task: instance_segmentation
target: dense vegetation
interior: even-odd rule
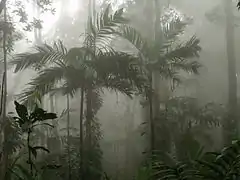
[[[94,0],[86,3],[89,8],[85,33],[81,36],[80,45],[75,45],[79,31],[62,13],[59,20],[64,19],[64,25],[58,24],[58,33],[54,34],[53,41],[43,43],[41,32],[42,26],[40,20],[29,21],[20,2],[14,12],[20,17],[20,21],[24,26],[23,31],[34,32],[34,50],[21,53],[13,52],[15,43],[23,38],[17,30],[9,14],[9,10],[6,1],[2,0],[0,4],[0,12],[3,24],[0,28],[2,34],[1,41],[3,50],[2,55],[4,68],[1,72],[1,124],[0,179],[11,180],[71,179],[92,180],[128,179],[145,180],[151,179],[170,180],[213,180],[237,180],[240,176],[240,150],[238,113],[237,90],[235,82],[231,77],[236,76],[235,69],[229,69],[229,99],[227,104],[209,103],[201,104],[196,97],[173,95],[177,87],[185,82],[183,77],[196,76],[200,74],[202,65],[199,61],[202,49],[200,40],[196,35],[184,40],[182,36],[192,19],[170,7],[163,9],[157,0],[151,3],[141,0],[134,2],[128,1],[114,11],[111,4],[103,2],[98,10]],[[126,97],[127,104],[126,113],[123,119],[127,119],[127,132],[122,146],[117,146],[115,140],[109,144],[105,143],[101,126],[101,120],[98,115],[106,100],[103,95],[114,91]],[[16,98],[7,91],[7,73],[8,67],[14,68],[15,74],[31,70],[36,74]],[[133,114],[130,104],[135,101],[142,106],[141,110],[144,115],[143,120],[136,128],[132,128]],[[51,1],[34,1],[36,8],[43,13],[49,11],[54,12]],[[125,160],[123,169],[107,162],[108,158],[115,162],[110,153],[119,153],[119,157]],[[229,55],[235,51],[227,51],[229,67],[234,68],[234,57]],[[71,100],[77,101],[78,105],[76,114],[71,107]],[[57,103],[64,104],[65,110],[57,113]],[[227,3],[225,3],[226,17],[231,17],[231,12]],[[227,48],[232,46],[232,37],[227,34]],[[7,107],[7,103],[15,105],[15,112],[11,112]],[[226,23],[227,32],[234,32],[230,23]],[[139,13],[146,11],[146,15],[139,20]],[[74,38],[62,37],[66,32]],[[124,158],[119,149],[125,147]],[[105,152],[110,146],[115,148],[109,152]],[[76,17],[76,22],[80,22],[82,17]],[[104,153],[110,156],[104,158]],[[221,135],[221,142],[217,141]],[[208,19],[213,20],[210,15]],[[227,18],[227,22],[232,20]]]

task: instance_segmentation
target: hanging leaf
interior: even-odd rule
[[[57,117],[58,116],[54,113],[45,113],[42,120],[56,119]]]
[[[19,117],[24,121],[28,121],[28,112],[26,106],[20,104],[16,101],[14,101],[16,111]]]
[[[31,113],[30,117],[33,121],[31,122],[34,123],[38,121],[43,121],[51,119],[56,119],[57,117],[58,116],[54,113],[48,113],[42,109],[40,108],[35,108],[34,112],[32,113]]]

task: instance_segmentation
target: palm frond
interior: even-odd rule
[[[166,41],[170,43],[174,42],[179,36],[180,35],[184,32],[185,26],[186,28],[187,23],[186,23],[182,21],[179,18],[175,20],[170,22],[165,26],[161,29],[163,29],[163,34]]]
[[[35,45],[34,50],[33,52],[21,53],[16,55],[10,63],[11,65],[15,65],[15,70],[13,71],[17,72],[28,68],[32,68],[36,70],[40,70],[41,69],[50,63],[55,62],[61,59],[64,59],[65,56],[67,51],[66,50],[66,49],[61,41],[59,41],[54,43],[53,47],[47,44],[36,46]]]
[[[67,72],[66,72],[68,69],[64,67],[55,66],[50,68],[44,69],[38,73],[37,77],[31,80],[32,81],[28,84],[35,86],[40,86],[45,85],[46,87],[46,88],[43,89],[50,89],[48,88],[47,88],[48,84],[51,88],[52,87],[58,83],[58,82],[62,80]],[[44,90],[43,93],[45,92]]]
[[[52,91],[56,84],[63,79],[66,72],[66,69],[62,67],[53,67],[51,68],[45,69],[41,71],[38,73],[37,77],[33,78],[28,84],[28,86],[22,93],[18,95],[19,100],[24,103],[29,105],[31,104],[32,105],[36,103],[40,103],[41,101],[41,97]]]
[[[202,65],[198,62],[196,61],[192,61],[187,60],[179,62],[174,62],[171,64],[174,69],[177,70],[182,70],[189,73],[197,74],[199,73],[199,69],[201,66]]]
[[[193,36],[191,39],[184,44],[181,44],[177,46],[177,47],[170,50],[161,57],[163,59],[168,59],[168,60],[172,59],[176,59],[180,60],[189,58],[198,57],[199,57],[199,53],[201,50],[201,48],[199,44],[200,42],[200,40],[195,37],[197,36]]]
[[[111,42],[113,35],[117,32],[117,28],[122,24],[126,24],[128,21],[127,19],[123,17],[123,8],[120,9],[112,13],[110,13],[111,5],[109,4],[105,10],[100,13],[97,14],[96,19],[93,19],[93,17],[90,17],[88,23],[88,25],[90,32],[87,36],[85,43],[86,44],[91,45],[89,44],[96,46],[103,47],[109,44],[109,42]],[[97,22],[96,23],[96,24],[93,23]]]
[[[99,14],[98,15],[96,20],[96,24],[97,34],[99,37],[103,35],[107,35],[111,34],[115,32],[115,29],[112,28],[118,27],[119,24],[125,24],[129,21],[127,19],[123,17],[123,8],[119,9],[113,13],[111,15],[110,12],[111,4],[109,4],[105,10]]]
[[[198,62],[194,60],[193,60],[189,58],[199,57],[199,52],[201,51],[201,47],[199,45],[199,40],[195,38],[197,37],[192,37],[187,43],[183,45],[179,45],[175,48],[166,53],[163,53],[162,57],[161,54],[159,58],[157,61],[152,62],[148,65],[152,68],[158,70],[164,74],[170,74],[167,72],[174,72],[172,73],[179,72],[180,69],[181,70],[190,73],[198,74],[198,71],[201,66],[202,65]]]
[[[137,87],[138,90],[142,90],[143,88],[146,84],[146,80],[144,72],[141,65],[138,60],[138,58],[132,56],[126,53],[113,51],[111,52],[102,52],[98,54],[96,61],[92,62],[92,64],[96,70],[100,79],[110,80],[111,79],[115,81],[117,79],[125,84],[125,81],[129,81],[129,84],[132,88]]]
[[[106,78],[103,83],[102,86],[108,89],[108,90],[112,90],[118,92],[119,92],[128,96],[129,96],[131,99],[134,92],[134,88],[133,90],[131,83],[128,82],[130,81],[124,80],[120,80],[116,78],[112,78],[108,77],[110,78]]]
[[[34,86],[30,86],[26,88],[19,94],[17,95],[16,96],[19,101],[20,102],[26,106],[30,107],[34,107],[36,104],[40,106],[41,106],[42,102],[42,97],[45,95],[37,89],[38,88]]]
[[[125,25],[121,27],[118,33],[119,36],[125,39],[129,42],[137,49],[139,53],[144,54],[142,55],[147,56],[147,52],[148,48],[147,40],[143,37],[142,36],[136,29],[130,26]]]

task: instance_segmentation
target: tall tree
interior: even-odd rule
[[[149,111],[149,121],[151,128],[150,127],[152,133],[150,134],[151,140],[151,150],[154,150],[154,118],[158,119],[157,118],[158,113],[159,109],[159,99],[157,95],[157,88],[153,89],[159,85],[160,78],[169,78],[175,82],[180,80],[178,74],[180,69],[182,70],[196,74],[198,73],[198,69],[201,65],[196,61],[190,59],[194,57],[198,57],[201,49],[199,45],[199,40],[194,36],[188,41],[184,44],[178,44],[177,42],[180,34],[184,32],[185,25],[187,24],[179,19],[172,21],[170,21],[166,27],[160,27],[160,13],[159,9],[156,9],[155,20],[155,36],[150,38],[144,36],[135,29],[128,26],[124,26],[121,31],[120,35],[131,43],[135,49],[142,63],[146,69],[146,74],[148,78],[148,86],[150,89],[146,90],[146,95],[148,103]],[[158,4],[157,0],[152,2],[154,2]],[[155,97],[152,95],[156,94]],[[153,84],[153,79],[155,81]],[[161,33],[160,35],[157,33]]]
[[[234,19],[232,7],[232,1],[224,0],[223,1],[225,11],[226,23],[226,48],[228,64],[228,84],[229,82],[228,91],[228,96],[229,102],[228,100],[229,108],[229,117],[228,121],[234,121],[234,125],[236,122],[238,132],[238,136],[240,136],[240,123],[238,122],[237,115],[237,86],[236,67],[236,63],[235,44],[235,40],[234,23]],[[232,132],[232,128],[227,127],[232,123],[230,122],[226,122],[227,129],[225,130],[229,131],[225,134],[226,138],[224,143],[227,144],[231,143],[231,135],[230,133],[230,138],[228,132]]]
[[[2,125],[6,123],[5,121],[7,120],[7,82],[7,44],[7,34],[10,32],[7,32],[7,28],[5,27],[3,31],[3,39],[2,43],[3,47],[4,68],[3,82],[4,82],[2,89],[3,89],[3,95],[1,101],[2,112],[1,113],[1,121]],[[2,136],[3,136],[3,148],[2,153],[3,151],[2,158],[3,158],[1,162],[2,162],[2,170],[1,172],[3,176],[3,178],[4,180],[6,175],[8,164],[8,153],[5,147],[5,143],[7,142],[6,132],[6,128],[4,128]],[[6,3],[5,1],[3,9],[4,22],[5,26],[8,22],[7,21],[7,14]]]
[[[223,128],[223,144],[229,144],[234,136],[236,136],[235,132],[237,131],[238,137],[240,134],[240,128],[238,120],[237,105],[237,86],[236,67],[237,63],[236,65],[235,39],[234,41],[235,35],[235,23],[237,22],[238,18],[234,16],[233,11],[233,5],[232,1],[224,0],[223,0],[221,5],[217,6],[211,11],[207,13],[206,12],[206,17],[212,22],[218,23],[219,24],[224,25],[225,30],[226,48],[227,59],[228,67],[227,71],[228,73],[228,107],[229,109],[228,114],[228,118],[225,120]]]

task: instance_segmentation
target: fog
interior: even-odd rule
[[[153,180],[164,179],[169,180],[228,179],[232,180],[240,178],[239,163],[240,151],[239,90],[240,86],[239,43],[240,14],[237,0],[75,0],[1,0],[0,7],[1,64],[0,69],[1,88],[0,125],[0,180],[40,179],[87,180]]]

